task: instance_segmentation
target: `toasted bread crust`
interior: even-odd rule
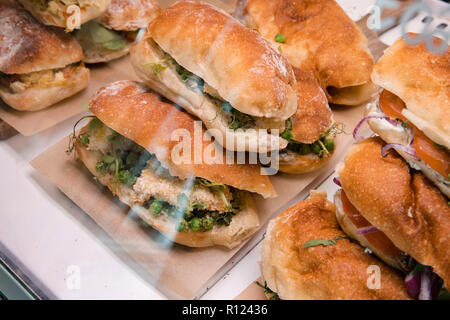
[[[224,100],[230,102],[233,107],[244,113],[254,116],[285,120],[294,114],[297,106],[297,99],[295,91],[295,78],[291,67],[285,57],[255,32],[245,27],[224,12],[210,5],[196,1],[181,1],[168,8],[149,25],[148,31],[149,35],[163,50],[171,55],[179,64],[200,77],[208,84],[216,90]]]
[[[383,159],[381,149],[384,144],[380,138],[370,138],[356,144],[348,151],[344,161],[337,170],[344,190],[349,200],[361,214],[374,226],[383,232],[394,244],[397,248],[407,253],[422,264],[432,266],[434,271],[443,279],[447,288],[450,282],[450,248],[448,244],[450,240],[450,207],[447,200],[431,182],[420,173],[416,172],[411,173],[408,165],[400,156],[393,152]]]
[[[82,48],[72,36],[57,28],[44,26],[39,23],[19,4],[13,1],[0,1],[0,71],[7,74],[21,74],[50,69],[61,68],[65,66],[83,60],[83,55]]]
[[[194,118],[186,113],[176,108],[173,104],[163,101],[161,96],[152,92],[141,83],[130,81],[119,81],[100,89],[94,97],[89,101],[89,109],[106,125],[145,148],[151,153],[156,155],[163,165],[169,169],[172,175],[186,178],[192,175],[218,183],[229,185],[239,189],[259,193],[265,197],[272,197],[276,195],[268,177],[261,175],[261,167],[257,165],[225,164],[208,164],[205,155],[210,155],[212,150],[211,142],[195,141],[197,135],[200,140],[207,133],[198,120],[198,132],[194,133]],[[184,158],[180,151],[180,145],[185,140],[192,152]],[[222,154],[225,160],[224,150],[215,144],[215,154]],[[194,157],[200,153],[201,158],[200,164],[196,164]],[[176,159],[177,155],[181,159]]]
[[[443,54],[436,54],[430,51],[424,43],[412,46],[407,44],[403,39],[399,39],[387,50],[377,63],[371,76],[373,82],[400,97],[407,106],[401,113],[432,140],[439,144],[450,148],[450,54],[449,45]]]
[[[257,30],[266,38],[280,48],[292,65],[303,70],[312,72],[324,90],[331,86],[337,88],[343,88],[363,85],[370,82],[370,75],[374,62],[367,45],[367,40],[357,26],[335,1],[325,0],[302,0],[298,1],[282,0],[242,0],[246,2],[241,13],[245,22],[249,27]],[[362,100],[366,100],[371,96],[365,90],[356,92],[365,96],[358,99],[346,99],[336,89],[335,97],[326,91],[329,101],[335,103],[359,104]],[[282,43],[275,42],[275,37],[278,33],[285,36],[286,41]]]
[[[336,220],[334,205],[326,199],[326,194],[312,192],[311,197],[297,204],[270,221],[262,247],[262,274],[269,288],[277,293],[282,300],[303,299],[348,299],[411,299],[408,295],[402,278],[392,269],[376,258],[365,253],[363,248],[357,244],[345,239],[338,240],[337,245],[303,248],[307,242],[314,239],[333,239],[337,237],[345,237]],[[381,288],[376,290],[370,289],[367,284],[370,275],[368,267],[376,265],[380,268]]]

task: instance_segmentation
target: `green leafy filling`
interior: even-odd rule
[[[281,300],[281,299],[277,293],[272,290],[267,286],[267,282],[264,282],[264,285],[263,285],[257,281],[254,282],[260,287],[264,289],[264,293],[272,296],[268,299],[271,300]]]
[[[333,139],[337,133],[338,129],[334,123],[326,133],[322,134],[318,140],[311,144],[307,144],[299,142],[293,139],[292,128],[292,120],[288,119],[286,122],[286,128],[280,136],[285,139],[289,141],[288,145],[286,149],[292,152],[297,153],[301,155],[306,155],[312,153],[320,157],[321,158],[325,155],[327,155],[334,150],[335,146]]]
[[[76,37],[83,37],[91,39],[94,43],[101,44],[105,48],[109,50],[116,51],[121,50],[127,45],[127,40],[119,33],[115,31],[108,29],[104,27],[100,24],[94,21],[90,21],[80,26],[82,28],[76,31]]]

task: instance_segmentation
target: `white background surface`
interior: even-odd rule
[[[150,284],[148,275],[125,254],[117,246],[94,222],[52,184],[36,172],[28,165],[29,161],[62,138],[70,133],[73,125],[81,116],[76,116],[52,128],[32,137],[16,136],[6,141],[0,142],[0,245],[9,253],[9,257],[51,298],[68,299],[163,299],[167,297],[155,289]],[[260,243],[254,249],[250,251],[251,245],[247,246],[241,254],[248,254],[202,297],[206,299],[232,299],[260,275],[258,266]],[[357,20],[365,13],[372,0],[360,1],[340,0],[339,2],[353,19]],[[68,270],[71,266],[79,266],[81,283],[79,289],[69,289],[72,277]],[[329,179],[320,189],[328,191],[330,197],[336,189]],[[391,42],[400,34],[389,34],[386,41]]]

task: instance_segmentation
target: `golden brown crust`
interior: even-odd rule
[[[233,107],[244,113],[254,116],[285,120],[294,114],[297,106],[297,99],[295,91],[295,78],[291,67],[286,58],[282,55],[267,41],[251,30],[246,28],[224,12],[209,5],[198,1],[180,1],[167,9],[149,25],[148,33],[164,51],[170,54],[179,64],[200,77],[208,84],[217,91],[224,100],[230,102]]]
[[[362,85],[370,81],[370,75],[374,62],[367,45],[367,41],[363,34],[355,24],[335,1],[325,0],[301,0],[297,1],[283,0],[248,0],[244,6],[243,17],[249,27],[257,30],[266,38],[273,42],[287,57],[292,65],[303,70],[312,72],[324,90],[329,86],[340,88]],[[286,43],[277,43],[274,39],[279,32],[286,37]],[[327,91],[330,102],[341,103],[334,100]],[[353,103],[350,99],[346,103]],[[336,98],[342,98],[338,94]]]
[[[68,29],[67,20],[69,16],[66,12],[58,12],[58,14],[51,13],[47,10],[41,10],[37,1],[29,0],[18,0],[30,13],[44,25],[54,26],[62,28],[66,28],[66,31],[73,31],[73,29],[69,28]],[[111,2],[110,0],[93,0],[92,3],[85,6],[80,5],[80,25],[85,23],[100,16],[107,9]]]
[[[357,244],[345,239],[338,240],[337,245],[303,248],[307,242],[314,239],[333,239],[337,237],[345,237],[336,220],[334,205],[326,199],[326,194],[312,192],[311,197],[297,204],[284,212],[275,219],[270,221],[262,247],[262,274],[269,288],[277,293],[282,300],[303,299],[363,299],[411,299],[408,295],[402,278],[392,269],[376,258],[364,252],[363,248]],[[367,269],[373,265],[378,266],[380,270],[381,288],[376,290],[370,289],[367,285],[370,274]]]
[[[373,82],[400,97],[406,105],[403,114],[429,138],[437,143],[450,148],[450,51],[448,45],[446,52],[442,54],[435,54],[426,48],[424,43],[412,46],[407,44],[403,39],[399,39],[392,45],[380,59],[375,66],[371,77]]]
[[[18,4],[10,1],[1,1],[0,6],[0,71],[7,74],[23,74],[43,70],[60,68],[83,59],[83,55],[82,48],[72,36],[57,28],[44,26],[39,23]]]
[[[292,117],[292,131],[293,139],[299,142],[309,144],[314,142],[331,127],[333,120],[333,116],[327,100],[326,96],[312,75],[294,67],[294,70],[297,82],[298,104],[296,113]]]
[[[381,149],[384,144],[380,138],[371,138],[354,145],[348,152],[343,163],[337,170],[344,190],[349,200],[362,215],[373,225],[384,233],[393,242],[396,247],[410,255],[422,264],[432,266],[434,270],[444,281],[447,287],[450,280],[450,221],[450,208],[445,197],[420,173],[416,172],[410,173],[410,168],[402,158],[393,152],[383,159]]]
[[[207,164],[208,159],[203,156],[211,154],[212,149],[209,142],[202,141],[194,144],[195,139],[194,130],[194,118],[186,113],[176,108],[173,104],[163,101],[161,96],[151,92],[143,84],[131,81],[118,81],[100,89],[94,97],[89,101],[89,108],[101,121],[111,128],[145,148],[151,153],[156,155],[159,160],[170,170],[172,175],[184,178],[193,175],[218,183],[229,185],[239,189],[259,193],[265,197],[275,197],[275,192],[268,177],[261,175],[261,167],[257,165],[225,164]],[[187,133],[192,140],[186,144],[192,149],[191,155],[185,155],[186,159],[177,159],[173,156],[183,155],[179,153],[181,140],[185,141]],[[197,159],[200,164],[195,164],[195,145],[198,145],[197,152],[203,159]],[[215,145],[215,155],[221,153],[225,158],[224,149]],[[205,136],[205,130],[202,126],[200,131],[195,134],[201,137]],[[179,133],[178,141],[172,137],[175,133]],[[201,121],[197,124],[201,127]]]
[[[256,231],[259,226],[259,218],[251,195],[247,192],[240,192],[241,211],[234,216],[229,226],[220,226],[216,225],[212,230],[205,232],[195,232],[191,231],[185,232],[176,232],[176,221],[168,218],[163,215],[156,217],[151,214],[149,210],[134,202],[133,198],[128,196],[130,192],[129,188],[123,185],[119,184],[116,189],[116,194],[120,200],[134,210],[139,216],[143,220],[168,238],[179,244],[191,247],[205,247],[217,245],[221,245],[230,249],[236,247]],[[104,175],[100,175],[95,168],[97,162],[101,160],[101,153],[94,151],[89,151],[76,141],[75,146],[78,157],[99,182],[106,186],[110,191],[114,190],[112,176]],[[79,131],[81,133],[87,131],[87,125]]]
[[[99,18],[99,22],[104,26],[113,30],[134,31],[142,28],[146,28],[150,22],[163,12],[161,6],[154,0],[112,0],[111,4],[103,15]]]
[[[318,155],[311,153],[304,155],[287,150],[286,152],[280,153],[279,164],[279,171],[286,173],[293,174],[299,174],[308,173],[320,169],[328,163],[332,157],[336,148],[335,148],[330,152],[320,157]],[[336,146],[336,138],[333,139]]]

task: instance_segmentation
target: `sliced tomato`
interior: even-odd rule
[[[379,230],[365,235],[363,235],[372,246],[377,249],[383,252],[387,255],[395,257],[403,257],[404,253],[398,249],[386,235]],[[357,228],[367,227],[371,226],[370,222],[366,220],[352,204],[348,199],[344,191],[341,189],[341,199],[343,206],[344,213],[346,214]]]
[[[414,138],[413,147],[414,147],[419,158],[426,162],[429,166],[442,175],[445,179],[449,180],[450,168],[450,153],[437,145],[420,130],[412,124],[410,123],[407,125],[413,128]],[[402,111],[406,106],[404,102],[396,95],[384,89],[380,95],[379,103],[380,101],[380,107],[385,114],[393,119],[400,119],[406,122],[406,118],[402,115]]]

